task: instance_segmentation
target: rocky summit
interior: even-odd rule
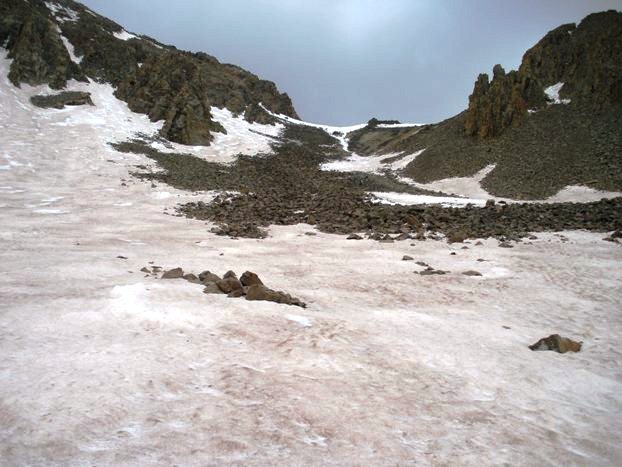
[[[520,68],[507,74],[500,64],[494,67],[492,81],[486,73],[479,76],[470,99],[465,122],[465,132],[469,135],[485,138],[497,136],[508,128],[519,126],[529,113],[544,109],[550,104],[573,103],[597,110],[622,105],[622,50],[620,43],[622,36],[622,13],[613,10],[587,16],[579,25],[573,24],[562,25],[550,32],[524,55]]]

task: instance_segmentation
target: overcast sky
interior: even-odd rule
[[[587,13],[609,9],[622,10],[622,0],[268,0],[83,0],[85,5],[123,25],[129,31],[145,34],[182,49],[207,52],[223,62],[233,63],[276,83],[280,90],[289,94],[300,116],[307,121],[343,125],[363,122],[374,116],[384,119],[398,119],[404,122],[434,122],[451,116],[464,109],[478,72],[490,72],[494,64],[500,63],[508,70],[518,66],[524,52],[550,30],[564,23],[580,21]]]

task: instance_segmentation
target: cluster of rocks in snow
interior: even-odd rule
[[[184,279],[192,283],[204,286],[203,294],[225,294],[230,298],[244,298],[250,301],[267,301],[306,308],[306,304],[298,298],[294,297],[287,293],[271,289],[266,286],[256,273],[246,271],[238,278],[234,271],[229,271],[221,277],[208,270],[204,271],[197,275],[193,273],[186,273],[180,266],[166,271],[162,274],[161,279]],[[157,267],[144,267],[141,271],[151,275],[158,275],[162,268]]]

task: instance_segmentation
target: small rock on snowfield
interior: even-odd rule
[[[183,277],[184,273],[183,269],[179,267],[167,271],[162,275],[162,279],[178,279]]]
[[[212,273],[208,270],[201,272],[198,277],[201,282],[205,284],[211,283],[215,283],[221,280],[221,277],[217,275]]]
[[[482,276],[482,273],[473,270],[469,270],[462,273],[463,275],[468,276],[474,277],[478,277]]]
[[[559,353],[574,352],[580,352],[582,347],[583,342],[578,342],[568,338],[555,334],[549,336],[541,339],[528,347],[534,351],[555,351]]]

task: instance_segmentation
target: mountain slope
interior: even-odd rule
[[[5,44],[12,62],[9,78],[16,86],[25,83],[32,85],[47,84],[54,89],[62,89],[71,78],[82,82],[88,79],[107,82],[118,88],[117,96],[127,102],[132,110],[148,114],[152,121],[165,120],[161,133],[165,138],[178,143],[194,145],[208,145],[214,138],[213,132],[223,132],[224,128],[212,120],[211,107],[226,108],[236,114],[244,114],[249,122],[272,123],[266,113],[256,111],[260,102],[272,112],[297,117],[289,96],[278,92],[276,86],[236,66],[223,64],[207,54],[182,52],[173,47],[165,46],[146,36],[136,36],[125,31],[117,24],[94,13],[77,2],[64,0],[46,2],[39,0],[5,0],[0,6],[0,44]]]
[[[471,176],[492,163],[496,166],[481,183],[492,195],[520,199],[541,199],[553,195],[567,185],[583,185],[602,190],[622,191],[622,39],[622,13],[609,11],[590,15],[578,25],[565,25],[551,32],[525,54],[520,70],[507,73],[499,66],[494,67],[492,82],[487,75],[479,75],[467,111],[443,122],[409,129],[366,128],[350,135],[350,149],[360,154],[413,152],[426,150],[406,167],[404,173],[418,182],[425,183],[445,178]]]

